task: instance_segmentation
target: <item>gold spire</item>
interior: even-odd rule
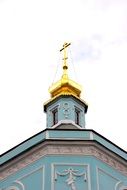
[[[71,43],[64,43],[62,49],[60,49],[60,53],[62,51],[64,51],[63,64],[63,73],[61,79],[57,82],[53,84],[52,85],[49,89],[49,91],[51,95],[51,97],[55,97],[61,95],[73,95],[77,97],[80,97],[81,90],[81,86],[74,81],[70,79],[69,79],[67,71],[68,70],[67,59],[68,59],[67,54],[67,50],[66,52],[67,47],[71,45]]]

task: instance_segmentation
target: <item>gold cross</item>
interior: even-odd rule
[[[63,47],[64,48],[60,49],[60,52],[64,50],[64,56],[63,61],[64,59],[63,69],[65,70],[69,69],[68,68],[66,61],[68,59],[67,55],[66,48],[72,44],[70,43],[66,43],[66,41],[63,45]]]

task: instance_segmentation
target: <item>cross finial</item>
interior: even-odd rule
[[[68,59],[67,55],[66,48],[72,44],[70,43],[66,43],[66,41],[63,45],[63,48],[59,50],[61,51],[60,52],[64,50],[64,53],[63,62],[64,60],[63,65],[63,74],[62,78],[68,78],[67,71],[68,68],[66,60]]]

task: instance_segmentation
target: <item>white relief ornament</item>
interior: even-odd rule
[[[70,111],[69,110],[70,108],[68,103],[66,101],[63,105],[63,112],[65,116],[65,118],[69,118],[68,117]]]
[[[65,170],[61,173],[56,171],[55,174],[55,179],[57,182],[57,178],[58,174],[60,176],[67,176],[68,174],[68,179],[64,182],[66,182],[69,187],[70,185],[71,190],[77,190],[75,182],[76,181],[76,177],[79,177],[84,176],[84,181],[86,181],[86,173],[85,172],[81,173],[77,173],[80,171],[76,170],[75,170],[71,168],[70,168],[66,170]]]

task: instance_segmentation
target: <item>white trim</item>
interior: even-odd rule
[[[82,109],[78,107],[80,105],[76,106],[78,105],[74,105],[74,109],[76,109],[80,112],[84,112],[83,111]]]
[[[51,108],[48,110],[51,112],[57,108],[61,107],[60,106],[60,104],[56,104],[58,105],[54,105],[56,106]]]
[[[99,185],[99,170],[112,178],[117,181],[119,181],[115,183],[117,184],[121,181],[119,179],[113,176],[107,172],[105,171],[101,168],[96,166],[96,170],[97,182],[97,190],[100,190]],[[115,184],[115,188],[116,190],[116,186]]]
[[[43,167],[43,171],[42,184],[42,190],[45,190],[45,179],[46,181],[45,174],[45,165],[41,166]]]
[[[27,177],[36,172],[40,170],[42,170],[42,182],[41,180],[42,184],[42,190],[44,190],[44,188],[45,182],[44,184],[45,180],[44,182],[45,176],[45,166],[44,165],[40,167],[39,167],[36,169],[26,174],[19,178],[18,177],[18,184],[20,182],[21,183],[19,180],[21,180],[26,177]],[[25,188],[21,189],[24,190],[25,190]],[[17,181],[15,181],[16,182],[17,184]]]
[[[91,182],[90,169],[90,164],[88,164],[88,175],[87,180],[88,178],[88,184],[89,190],[91,190]]]
[[[66,120],[61,120],[56,124],[52,127],[50,128],[54,128],[53,129],[58,127],[59,125],[64,124],[71,124],[77,128],[80,129],[81,129],[83,128],[76,124],[75,123],[73,120],[68,120],[64,119]]]
[[[115,189],[116,190],[126,190],[127,188],[127,186],[125,186],[124,187],[123,182],[120,181],[120,182],[116,184]]]
[[[22,182],[21,182],[17,180],[11,183],[14,184],[10,186],[5,189],[6,190],[25,190],[25,188]],[[19,185],[19,187],[16,186]]]
[[[99,190],[99,178],[98,171],[98,167],[96,165],[96,178],[97,190]]]
[[[22,182],[21,182],[17,180],[16,179],[15,183],[20,185],[22,189],[23,190],[25,190],[25,188]]]
[[[118,186],[124,182],[118,181],[120,182],[116,183],[115,188],[115,190],[117,190]]]
[[[39,168],[35,169],[32,171],[26,174],[19,178],[17,179],[20,180],[24,178],[29,176],[37,171],[42,169],[43,173],[44,171],[43,172],[44,166],[40,166],[42,167],[37,167]]]
[[[117,181],[120,181],[118,178],[113,176],[107,172],[102,169],[103,168],[97,167],[97,169],[101,171],[112,178]]]
[[[55,181],[54,177],[55,173],[55,166],[84,166],[82,167],[86,168],[86,177],[88,186],[88,190],[91,190],[91,186],[90,173],[90,165],[88,164],[74,163],[52,163],[51,166],[51,190],[55,190],[55,186],[54,181]]]
[[[49,131],[47,129],[45,133],[45,138],[48,139],[49,139]]]
[[[93,132],[91,130],[90,135],[90,140],[94,140]]]

